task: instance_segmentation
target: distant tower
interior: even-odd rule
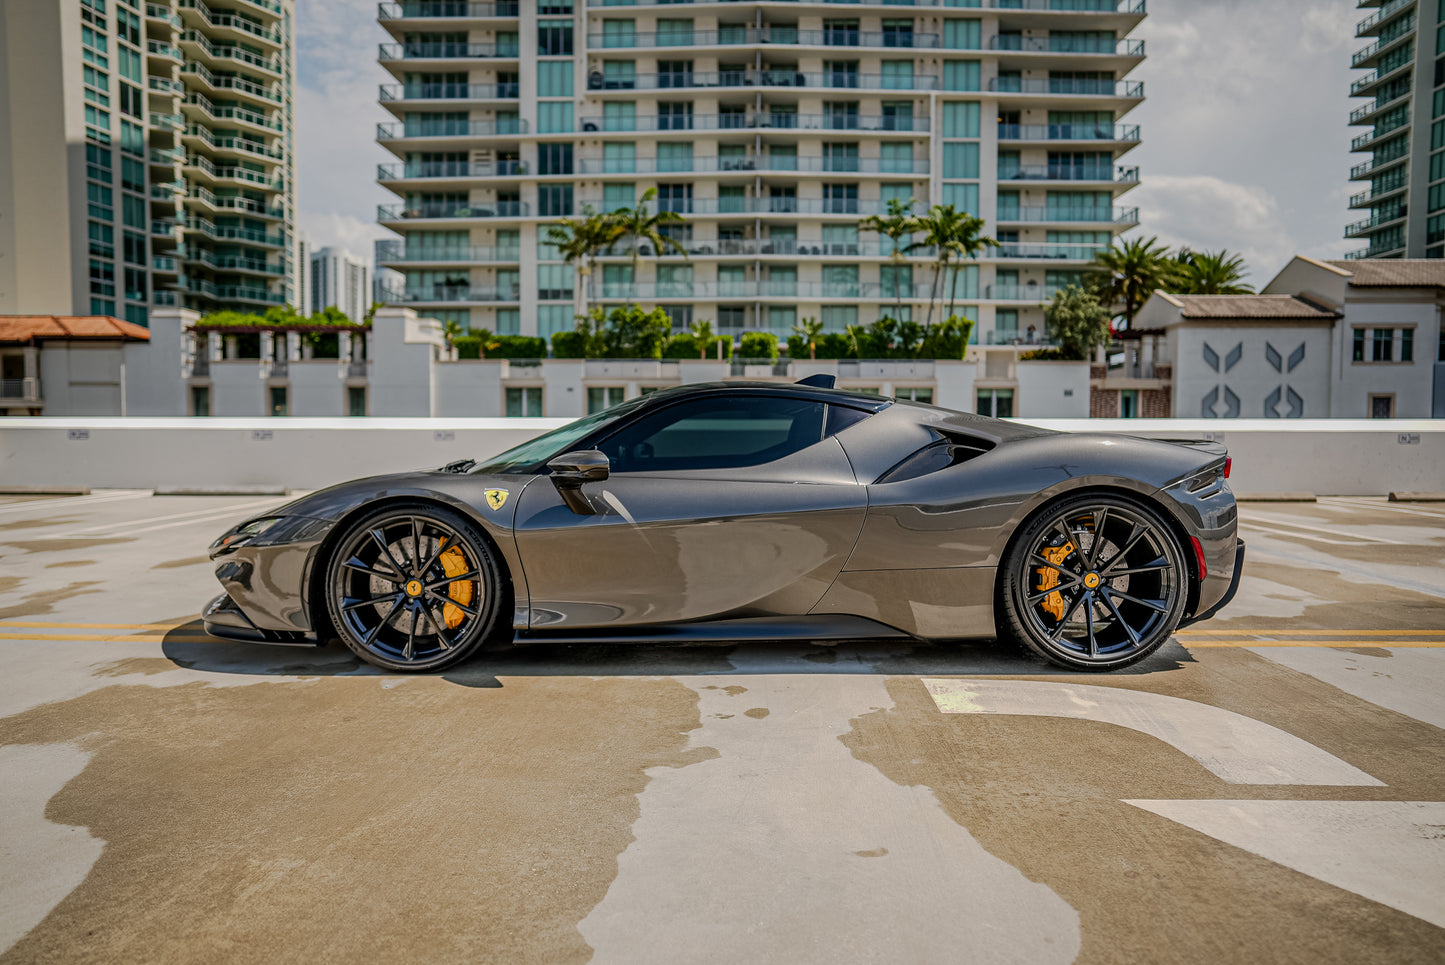
[[[368,266],[343,248],[327,246],[314,252],[310,259],[312,313],[335,306],[354,321],[362,321],[371,304],[371,287]]]

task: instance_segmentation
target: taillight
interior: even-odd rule
[[[1196,537],[1190,536],[1192,544],[1195,553],[1200,582],[1204,581],[1207,576],[1207,568],[1203,549],[1200,540]]]
[[[1232,465],[1232,457],[1226,457],[1223,475],[1227,480],[1230,476]]]

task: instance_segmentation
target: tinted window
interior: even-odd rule
[[[749,397],[721,397],[681,403],[644,417],[618,431],[597,447],[609,457],[612,472],[635,472],[748,467],[774,461],[821,441],[824,435],[825,404],[801,399]]]

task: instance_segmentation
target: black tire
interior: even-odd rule
[[[999,635],[1058,666],[1083,672],[1104,672],[1128,666],[1147,657],[1166,642],[1182,618],[1191,578],[1178,537],[1155,509],[1122,495],[1084,494],[1054,503],[1023,526],[1001,561]]]
[[[476,524],[459,513],[430,503],[390,505],[353,523],[338,540],[327,564],[325,590],[328,612],[338,637],[363,660],[384,669],[408,672],[436,671],[459,664],[497,636],[507,596],[502,564]]]

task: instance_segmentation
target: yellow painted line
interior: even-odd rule
[[[1369,647],[1374,648],[1445,648],[1445,640],[1428,641],[1418,640],[1382,640],[1378,639],[1358,640],[1323,639],[1319,640],[1197,640],[1191,639],[1180,642],[1188,648],[1271,648],[1294,647],[1337,648]]]
[[[38,622],[10,622],[0,621],[0,627],[9,627],[33,629],[136,629],[163,630],[167,631],[177,629],[179,625],[157,624],[79,623]]]
[[[209,636],[190,635],[186,636],[169,636],[162,634],[148,633],[123,635],[43,634],[0,633],[0,639],[8,640],[57,641],[115,642],[205,642],[217,639]]]
[[[1445,637],[1445,630],[1360,630],[1346,629],[1342,630],[1322,629],[1226,629],[1215,630],[1177,630],[1177,636],[1216,636],[1265,635],[1270,636],[1303,635],[1323,636],[1336,635],[1374,636],[1432,636]]]

